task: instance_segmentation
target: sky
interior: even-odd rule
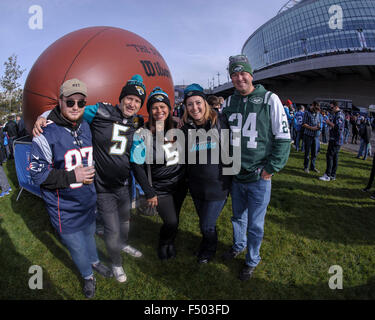
[[[215,87],[220,79],[220,84],[229,81],[226,69],[229,56],[241,53],[242,46],[251,34],[263,24],[276,15],[278,11],[287,1],[283,0],[238,0],[234,1],[224,0],[160,0],[156,1],[146,0],[0,0],[0,37],[1,41],[0,52],[0,77],[4,74],[4,63],[13,53],[17,55],[19,65],[26,70],[19,82],[23,88],[28,73],[41,53],[54,42],[66,34],[82,28],[94,26],[107,26],[118,27],[133,32],[147,40],[161,53],[171,72],[174,85],[183,84],[198,83],[205,87],[212,86],[213,78]],[[42,29],[31,29],[28,22],[34,15],[36,11],[29,11],[33,5],[38,5],[42,10]]]

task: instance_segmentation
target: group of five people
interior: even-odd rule
[[[39,184],[53,225],[61,236],[82,276],[85,280],[84,295],[91,299],[96,291],[93,270],[106,277],[114,276],[120,282],[126,282],[126,277],[122,264],[121,251],[126,252],[136,257],[141,257],[142,253],[128,244],[130,210],[129,177],[131,170],[143,190],[150,207],[155,207],[163,222],[159,234],[158,257],[164,261],[177,255],[175,244],[182,205],[188,190],[192,198],[199,218],[202,241],[197,251],[198,263],[208,263],[215,256],[218,239],[216,223],[230,193],[232,198],[233,245],[222,257],[231,260],[247,249],[244,265],[239,274],[241,280],[248,280],[261,259],[259,253],[264,231],[264,221],[271,193],[271,179],[273,174],[280,171],[286,163],[290,152],[290,134],[284,108],[278,96],[264,89],[262,85],[253,86],[253,71],[245,55],[230,56],[228,69],[236,92],[227,99],[223,111],[219,113],[210,107],[202,87],[193,83],[184,89],[185,112],[180,123],[174,120],[168,95],[162,88],[154,87],[147,100],[148,121],[142,129],[140,120],[137,114],[146,99],[146,89],[141,76],[135,74],[124,86],[119,97],[119,104],[115,106],[101,102],[86,107],[87,89],[85,84],[77,79],[68,80],[61,85],[59,103],[50,113],[38,118],[33,131],[31,170],[34,181]],[[96,208],[104,221],[104,239],[111,264],[111,269],[99,262],[94,241]],[[230,158],[233,162],[238,158],[238,170],[229,174],[224,172]],[[209,132],[203,139],[196,132]],[[201,151],[206,152],[206,157],[201,158]],[[150,139],[145,138],[145,133],[149,133]],[[228,158],[223,156],[228,149]],[[147,159],[146,154],[151,154],[151,159]],[[232,136],[227,139],[226,131]],[[230,143],[232,148],[225,147]]]

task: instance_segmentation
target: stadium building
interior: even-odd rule
[[[268,89],[273,91],[279,95],[281,99],[291,99],[294,103],[309,104],[316,99],[323,102],[336,98],[346,109],[354,106],[367,108],[375,103],[375,0],[293,0],[286,3],[279,11],[276,16],[257,29],[245,42],[242,49],[242,53],[247,55],[254,70],[254,83],[261,83]],[[214,89],[214,94],[226,96],[233,92],[233,87],[230,82]]]

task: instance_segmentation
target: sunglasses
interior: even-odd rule
[[[70,108],[74,106],[77,101],[77,104],[79,108],[83,108],[86,104],[86,101],[84,100],[78,100],[80,101],[74,100],[64,100],[68,108]]]

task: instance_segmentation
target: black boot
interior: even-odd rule
[[[158,255],[159,259],[164,260],[168,259],[169,258],[168,253],[168,245],[164,244],[165,245],[159,245],[158,250]]]
[[[207,263],[213,258],[216,252],[217,244],[217,233],[215,228],[215,231],[205,232],[203,234],[203,238],[201,243],[199,252],[198,257],[198,263],[202,264]]]
[[[168,245],[167,254],[169,259],[170,258],[175,258],[177,253],[176,250],[175,245],[174,247],[174,243],[172,243]]]

